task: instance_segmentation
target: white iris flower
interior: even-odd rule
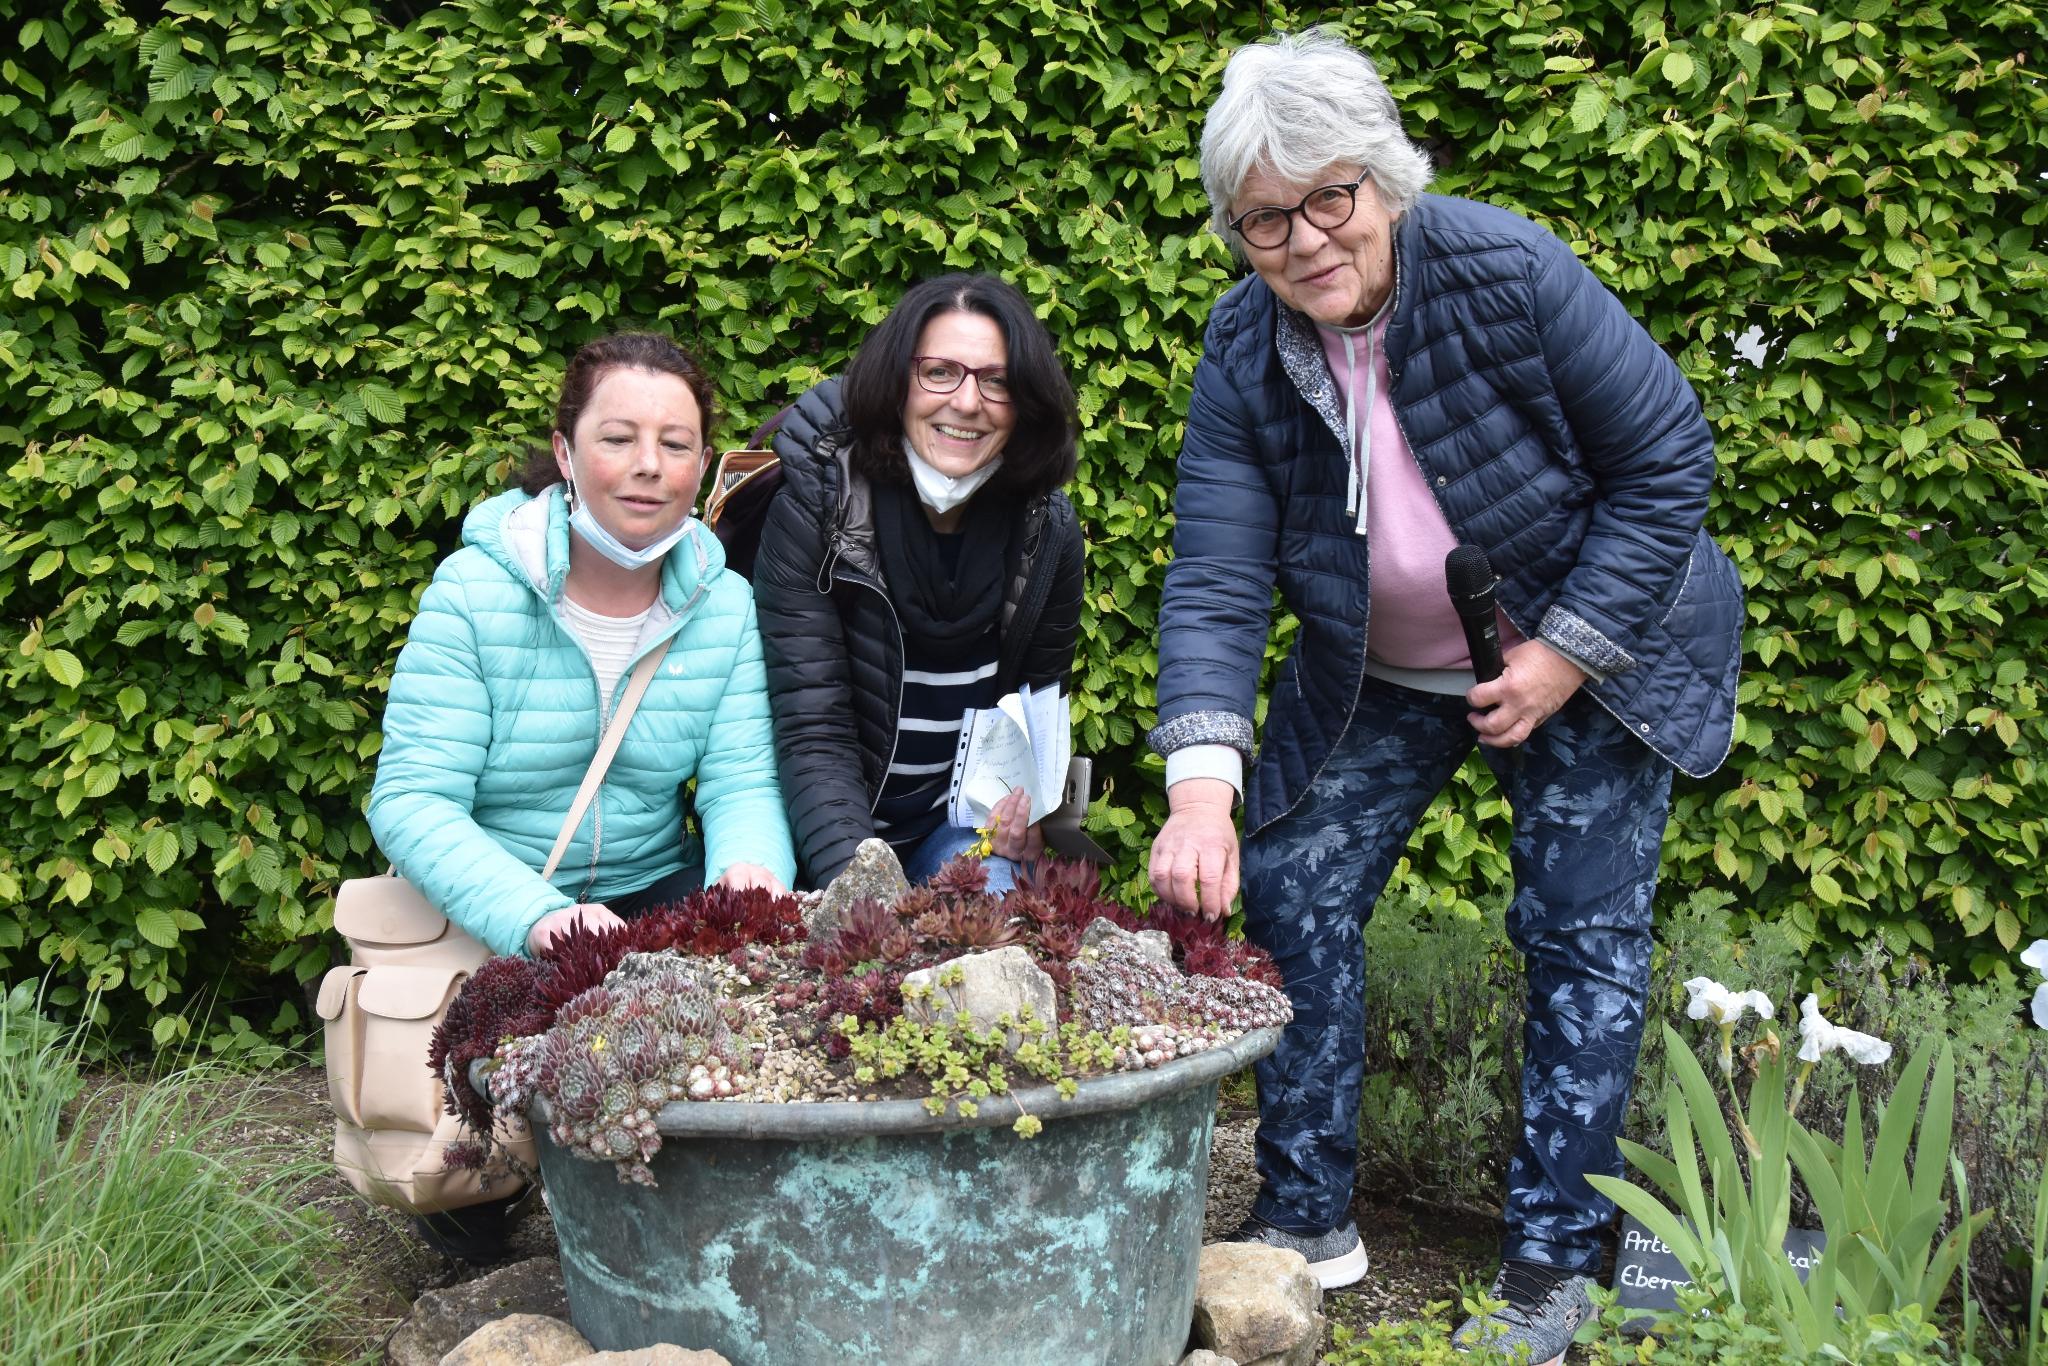
[[[1774,1017],[1774,1006],[1763,992],[1752,990],[1736,992],[1703,975],[1686,981],[1684,986],[1690,998],[1686,1013],[1694,1020],[1709,1020],[1722,1027],[1733,1026],[1749,1009],[1766,1021]]]
[[[2034,941],[2020,956],[2021,963],[2032,968],[2048,979],[2048,939]],[[2032,1016],[2037,1026],[2048,1030],[2048,980],[2044,980],[2036,989],[2032,1001]]]
[[[1813,1064],[1828,1053],[1840,1051],[1857,1063],[1868,1065],[1880,1064],[1891,1058],[1892,1044],[1873,1036],[1835,1025],[1820,1015],[1817,995],[1808,994],[1802,1002],[1799,1029],[1803,1041],[1797,1055],[1803,1061]]]

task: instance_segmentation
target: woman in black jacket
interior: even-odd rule
[[[803,871],[820,886],[846,866],[862,840],[879,835],[895,848],[913,882],[922,880],[980,836],[946,820],[950,774],[963,716],[1019,688],[1063,686],[1072,664],[1083,588],[1083,540],[1074,509],[1059,488],[1075,473],[1078,418],[1073,392],[1047,333],[1020,292],[993,276],[948,275],[913,286],[863,344],[842,379],[828,380],[799,399],[775,438],[784,480],[762,534],[754,576],[783,785]],[[1042,844],[1020,789],[992,811],[990,890],[1010,886],[1017,863],[1038,857]]]

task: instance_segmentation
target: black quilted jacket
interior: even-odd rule
[[[846,434],[836,380],[829,380],[798,399],[774,440],[784,477],[763,532],[754,575],[782,784],[803,877],[820,886],[847,865],[861,841],[875,834],[872,813],[893,753],[901,698],[903,639],[875,547],[869,484],[848,467]],[[1007,586],[1000,624],[999,691],[1064,684],[1072,665],[1083,591],[1084,544],[1077,517],[1066,495],[1058,492],[1019,503],[1026,530],[1019,567]]]

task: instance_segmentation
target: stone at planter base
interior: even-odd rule
[[[516,1314],[487,1323],[442,1358],[438,1366],[567,1366],[592,1355],[590,1343],[568,1323],[556,1318],[527,1314]]]
[[[1319,1312],[1322,1292],[1300,1253],[1251,1243],[1220,1243],[1202,1248],[1194,1313],[1194,1342],[1246,1366],[1312,1366],[1318,1355],[1325,1320]]]
[[[651,1347],[595,1353],[572,1362],[568,1366],[732,1366],[727,1358],[718,1352],[707,1350],[687,1350],[668,1343]]]
[[[1178,1366],[1239,1366],[1234,1360],[1205,1349],[1199,1349],[1190,1353],[1182,1359]]]
[[[569,1311],[559,1264],[554,1257],[537,1257],[499,1268],[474,1280],[421,1295],[409,1317],[392,1333],[385,1350],[386,1366],[437,1366],[444,1356],[486,1323],[514,1314],[541,1315],[565,1320]]]

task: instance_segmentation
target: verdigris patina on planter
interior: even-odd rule
[[[651,1164],[657,1188],[621,1183],[610,1164],[576,1158],[549,1139],[545,1100],[534,1102],[533,1123],[559,1240],[572,1320],[597,1348],[614,1351],[665,1342],[720,1351],[738,1366],[804,1366],[855,1361],[883,1366],[954,1366],[966,1362],[1171,1366],[1183,1355],[1194,1300],[1215,1100],[1219,1079],[1271,1051],[1280,1031],[1268,1027],[1154,1069],[1086,1078],[1069,1101],[1048,1085],[1017,1092],[1016,1103],[1045,1122],[1030,1140],[1010,1132],[1017,1106],[991,1099],[976,1117],[933,1116],[920,1101],[668,1104],[658,1116],[663,1145]],[[490,1083],[481,1066],[471,1075],[480,1090]]]

